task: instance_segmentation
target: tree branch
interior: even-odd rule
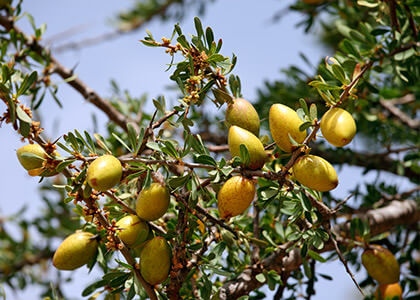
[[[264,270],[274,270],[280,274],[298,269],[302,263],[302,258],[300,255],[300,249],[295,248],[286,254],[284,248],[280,248],[269,256],[262,260],[261,264],[262,268],[256,266],[255,264],[248,267],[235,279],[225,282],[219,293],[221,300],[228,299],[236,299],[243,295],[246,295],[263,285],[254,277]],[[359,215],[359,217],[369,222],[372,235],[376,235],[387,231],[398,225],[407,225],[415,223],[420,220],[420,210],[417,206],[416,202],[412,200],[407,200],[403,201],[392,201],[388,206],[374,210],[370,210],[363,214]],[[339,233],[339,237],[349,236],[350,228],[350,223],[346,222],[334,227],[334,231]],[[317,251],[321,253],[334,250],[334,245],[330,240],[321,251]]]
[[[97,45],[97,44],[115,39],[123,35],[131,33],[138,30],[146,23],[153,19],[155,16],[164,14],[173,3],[180,2],[179,0],[168,0],[160,6],[155,9],[145,18],[140,20],[132,25],[128,28],[123,29],[119,29],[93,37],[90,37],[76,42],[72,42],[66,43],[52,49],[55,53],[59,53],[64,52],[68,50],[76,50],[84,47]]]
[[[84,99],[91,103],[104,112],[109,118],[111,120],[125,130],[127,130],[127,126],[128,118],[114,108],[110,102],[102,98],[91,88],[79,78],[76,78],[66,82],[82,95]],[[6,16],[0,15],[0,23],[7,31],[14,30],[17,34],[22,36],[27,46],[35,51],[39,56],[46,58],[48,57],[52,67],[52,72],[57,74],[64,80],[71,79],[74,75],[73,71],[61,65],[57,59],[50,54],[49,50],[45,48],[35,40],[28,36],[18,27],[14,23],[14,19]],[[138,125],[133,123],[133,124],[138,131]]]

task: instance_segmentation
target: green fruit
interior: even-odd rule
[[[168,190],[159,183],[152,183],[148,189],[143,189],[140,193],[137,200],[136,205],[136,211],[138,216],[142,219],[148,221],[153,221],[163,216],[166,212],[169,206],[170,200],[170,195]]]
[[[392,300],[396,297],[399,297],[395,299],[397,299],[401,300],[402,298],[402,288],[398,282],[397,283],[389,284],[380,284],[377,289],[375,295],[376,300]]]
[[[307,136],[306,131],[300,131],[299,128],[303,123],[303,122],[295,111],[287,106],[280,104],[275,104],[270,108],[269,115],[269,125],[271,134],[275,142],[280,149],[286,152],[290,152],[293,151],[294,147],[290,141],[289,134],[296,142],[301,143],[305,140],[306,136]]]
[[[89,166],[87,172],[87,180],[90,186],[94,189],[98,191],[103,192],[108,190],[116,185],[120,182],[122,175],[122,167],[120,161],[112,155],[103,155],[92,162]]]
[[[246,100],[241,98],[235,98],[232,102],[228,104],[225,117],[227,122],[229,126],[234,125],[238,126],[251,132],[258,137],[260,128],[260,120],[258,114],[252,104]]]
[[[330,163],[324,159],[320,157],[313,155],[305,155],[297,160],[293,166],[293,176],[302,184],[311,189],[322,192],[331,190],[335,188],[338,184],[338,180],[337,175],[334,169]]]
[[[44,149],[38,144],[28,144],[18,149],[16,153],[19,161],[24,168],[29,171],[30,170],[35,169],[42,168],[43,162],[45,159],[47,155]],[[31,156],[34,155],[36,156]]]
[[[168,277],[170,266],[171,255],[169,246],[164,238],[158,236],[146,243],[141,252],[140,257],[140,270],[143,277],[149,284],[154,285],[158,284],[162,282]]]
[[[400,273],[400,267],[398,262],[393,254],[389,250],[378,245],[370,245],[369,248],[364,251],[362,255],[362,264],[366,269],[369,275],[381,284],[387,284],[394,283],[399,281]]]
[[[117,222],[116,225],[119,228],[118,235],[125,244],[130,247],[138,245],[142,243],[147,239],[149,232],[149,228],[147,224],[139,219],[138,217],[133,215],[129,215],[124,217]]]
[[[253,200],[255,196],[256,188],[254,182],[250,179],[243,176],[234,176],[225,182],[218,194],[218,207],[220,215],[222,219],[228,219],[243,213],[249,206]]]
[[[231,126],[229,130],[228,136],[228,140],[229,148],[232,157],[236,156],[240,156],[240,146],[241,144],[245,145],[248,150],[249,156],[249,162],[245,166],[251,169],[258,169],[262,167],[266,161],[267,155],[261,142],[256,136],[249,131],[241,128],[237,126]]]
[[[83,232],[79,231],[67,237],[60,245],[56,251],[53,257],[53,264],[57,269],[64,270],[73,270],[82,266],[86,264],[95,256],[98,246],[98,242],[93,234],[87,232]]]
[[[331,144],[337,147],[342,147],[350,143],[354,137],[356,133],[356,124],[351,114],[344,110],[340,108],[332,108],[323,115],[320,125],[320,128],[323,135],[326,140]]]

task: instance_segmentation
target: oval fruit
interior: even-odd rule
[[[312,155],[305,155],[297,160],[293,166],[293,176],[302,184],[311,189],[322,192],[331,190],[335,188],[338,184],[338,180],[337,175],[334,169],[330,163],[324,159],[318,156]]]
[[[245,166],[251,169],[257,169],[261,168],[264,164],[266,160],[267,156],[262,143],[254,134],[247,130],[236,126],[231,126],[229,130],[228,136],[228,140],[229,150],[232,156],[240,156],[240,146],[241,144],[245,145],[248,150],[249,156],[249,162]]]
[[[82,266],[89,262],[95,255],[98,247],[98,242],[93,234],[87,232],[83,232],[79,231],[67,237],[60,245],[56,251],[53,257],[53,264],[57,269],[64,270],[73,270]]]
[[[230,103],[228,105],[226,112],[225,119],[229,126],[235,125],[240,127],[249,131],[258,137],[260,128],[260,120],[257,112],[251,103],[244,99],[240,98],[236,98]]]
[[[22,166],[27,170],[37,169],[42,167],[44,159],[46,158],[46,153],[44,149],[38,144],[28,144],[18,149],[16,152],[18,159]],[[36,157],[26,157],[25,154],[32,154],[38,156]]]
[[[138,216],[130,215],[124,217],[117,222],[116,225],[119,229],[117,233],[120,238],[126,245],[130,247],[138,245],[143,242],[147,239],[149,233],[149,229],[148,225],[137,217]]]
[[[402,299],[402,288],[398,282],[397,283],[389,284],[380,284],[377,289],[375,295],[376,299],[379,300],[392,300],[396,297],[399,297],[396,299]]]
[[[399,281],[400,273],[400,269],[399,264],[395,257],[389,250],[378,245],[370,245],[369,248],[364,251],[362,255],[362,264],[366,269],[369,275],[381,284],[387,284],[394,283]]]
[[[140,272],[143,277],[149,284],[154,285],[158,284],[162,282],[167,278],[169,274],[170,264],[170,248],[166,241],[163,237],[158,236],[147,242],[143,248],[140,255]]]
[[[356,133],[356,124],[351,114],[344,110],[340,108],[331,108],[324,114],[321,120],[320,124],[320,128],[323,135],[326,140],[331,144],[337,147],[342,147],[350,143],[354,137]]]
[[[306,136],[307,136],[306,131],[300,131],[299,128],[303,123],[303,122],[295,111],[289,107],[281,104],[275,104],[270,108],[269,115],[269,125],[271,134],[278,147],[282,150],[286,152],[291,152],[294,147],[291,142],[289,138],[289,134],[296,142],[301,143],[305,140]]]
[[[254,182],[250,179],[243,176],[234,176],[226,181],[220,190],[218,194],[218,208],[222,219],[228,219],[243,213],[249,206],[255,197],[256,189]]]
[[[136,211],[138,216],[142,219],[148,221],[153,221],[163,216],[166,212],[169,206],[170,200],[170,196],[169,192],[167,188],[158,183],[152,183],[148,189],[143,189],[140,193],[137,199],[136,206]]]
[[[120,182],[122,175],[122,167],[120,161],[115,157],[111,155],[103,155],[92,162],[89,166],[87,172],[87,180],[90,186],[97,191],[104,192],[118,184]]]

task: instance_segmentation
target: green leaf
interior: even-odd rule
[[[206,37],[207,43],[209,48],[211,48],[211,46],[214,40],[214,35],[212,29],[209,27],[207,27],[206,30]]]
[[[112,134],[116,140],[126,148],[129,152],[133,152],[133,151],[119,136],[113,132],[112,133]]]
[[[195,17],[194,20],[195,27],[198,35],[201,38],[204,34],[204,33],[201,21],[200,20],[198,17]]]
[[[309,116],[309,112],[308,107],[306,101],[302,98],[300,98],[299,101],[300,105],[303,110],[305,114],[305,115]]]
[[[313,250],[308,249],[308,255],[312,258],[318,261],[323,263],[327,261],[326,259],[321,256],[321,255],[316,252],[312,251]]]
[[[87,286],[82,292],[82,296],[85,297],[89,295],[95,291],[97,289],[106,285],[107,284],[107,280],[102,280],[95,282]]]
[[[258,282],[263,283],[266,281],[266,278],[264,274],[262,273],[260,273],[255,276],[255,277]]]
[[[342,84],[347,84],[348,82],[348,80],[346,78],[345,72],[343,68],[339,65],[338,64],[334,64],[331,66],[334,77],[339,80]]]
[[[32,122],[32,120],[20,106],[16,106],[16,112],[17,116],[20,120],[29,124],[33,123]]]
[[[64,161],[58,164],[57,168],[56,166],[56,171],[58,172],[62,172],[65,168],[71,164],[76,161],[76,159],[72,159],[70,160]]]
[[[356,57],[357,58],[361,58],[359,51],[358,51],[348,39],[344,39],[340,44],[339,47],[342,51],[348,54],[350,54]]]
[[[305,122],[300,125],[299,129],[300,131],[304,131],[308,129],[312,124],[312,122],[308,122],[310,121],[306,122]]]
[[[34,71],[28,76],[28,74],[24,79],[17,92],[17,97],[24,94],[32,85],[32,84],[36,82],[37,78],[37,73],[38,72]]]
[[[316,104],[312,103],[310,107],[310,116],[311,120],[314,120],[318,118],[317,113],[317,109]]]
[[[247,147],[243,144],[241,144],[240,147],[240,156],[241,160],[244,165],[248,165],[250,161],[250,156]]]
[[[396,54],[395,56],[394,54],[394,60],[398,61],[402,61],[407,59],[416,53],[417,52],[413,49],[415,48],[411,48],[407,50]]]
[[[199,163],[203,164],[210,165],[217,167],[217,163],[214,159],[214,158],[208,155],[204,154],[202,154],[195,159],[197,163]]]

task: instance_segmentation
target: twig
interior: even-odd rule
[[[396,5],[395,0],[385,0],[388,2],[390,11],[391,26],[396,30],[399,32],[400,32],[400,28],[397,15],[396,12]]]
[[[356,76],[356,77],[352,79],[351,83],[347,86],[340,96],[340,98],[336,105],[334,106],[337,106],[341,104],[350,94],[351,91],[358,81],[364,74],[373,64],[374,63],[373,61],[369,61]]]
[[[406,11],[408,16],[409,22],[411,29],[413,32],[414,40],[417,40],[418,32],[418,30],[415,22],[411,11],[409,6],[407,5],[405,1],[402,2],[402,3]]]
[[[395,116],[403,123],[410,127],[412,129],[418,129],[420,125],[420,121],[416,119],[412,119],[406,114],[390,102],[383,99],[382,99],[378,102],[391,113]]]
[[[327,225],[323,227],[325,227],[329,235],[335,249],[338,255],[340,260],[343,264],[344,265],[347,272],[358,289],[363,296],[365,296],[364,293],[359,285],[356,280],[353,274],[349,268],[347,262],[341,252],[338,246],[338,244],[336,240],[331,231],[330,225],[328,222]]]
[[[102,98],[91,88],[80,79],[79,78],[75,78],[66,82],[82,95],[86,100],[94,105],[102,111],[113,121],[126,131],[127,129],[127,118],[115,108],[114,108],[110,102]],[[53,67],[52,71],[60,76],[62,79],[67,80],[73,77],[73,71],[61,65],[55,57],[50,54],[48,50],[43,47],[35,40],[29,37],[19,28],[14,23],[14,18],[0,15],[0,23],[5,29],[9,31],[13,29],[17,34],[22,36],[27,46],[34,50],[36,53],[42,57],[48,57],[49,60]],[[133,124],[137,130],[139,129],[137,124]]]
[[[57,47],[53,48],[54,52],[59,53],[69,50],[76,50],[84,47],[97,45],[97,44],[117,38],[125,34],[128,34],[138,30],[146,23],[150,21],[153,17],[157,15],[161,15],[174,3],[179,2],[179,0],[169,0],[163,4],[153,11],[147,17],[142,19],[127,29],[120,29],[93,37],[87,38],[80,41],[63,44]]]
[[[311,277],[309,279],[307,283],[307,288],[306,290],[307,294],[305,298],[306,300],[310,300],[313,295],[315,295],[314,283],[315,281],[315,270],[316,260],[312,259],[310,262]]]
[[[253,235],[255,239],[259,239],[260,234],[259,233],[260,228],[259,227],[259,208],[256,202],[254,202],[253,209]],[[251,257],[253,263],[256,263],[258,260],[259,262],[259,250],[260,252],[259,246],[254,244],[253,247]]]
[[[283,295],[283,293],[287,285],[287,281],[290,275],[290,272],[282,272],[281,275],[282,284],[279,284],[278,288],[273,298],[273,300],[281,300]]]

